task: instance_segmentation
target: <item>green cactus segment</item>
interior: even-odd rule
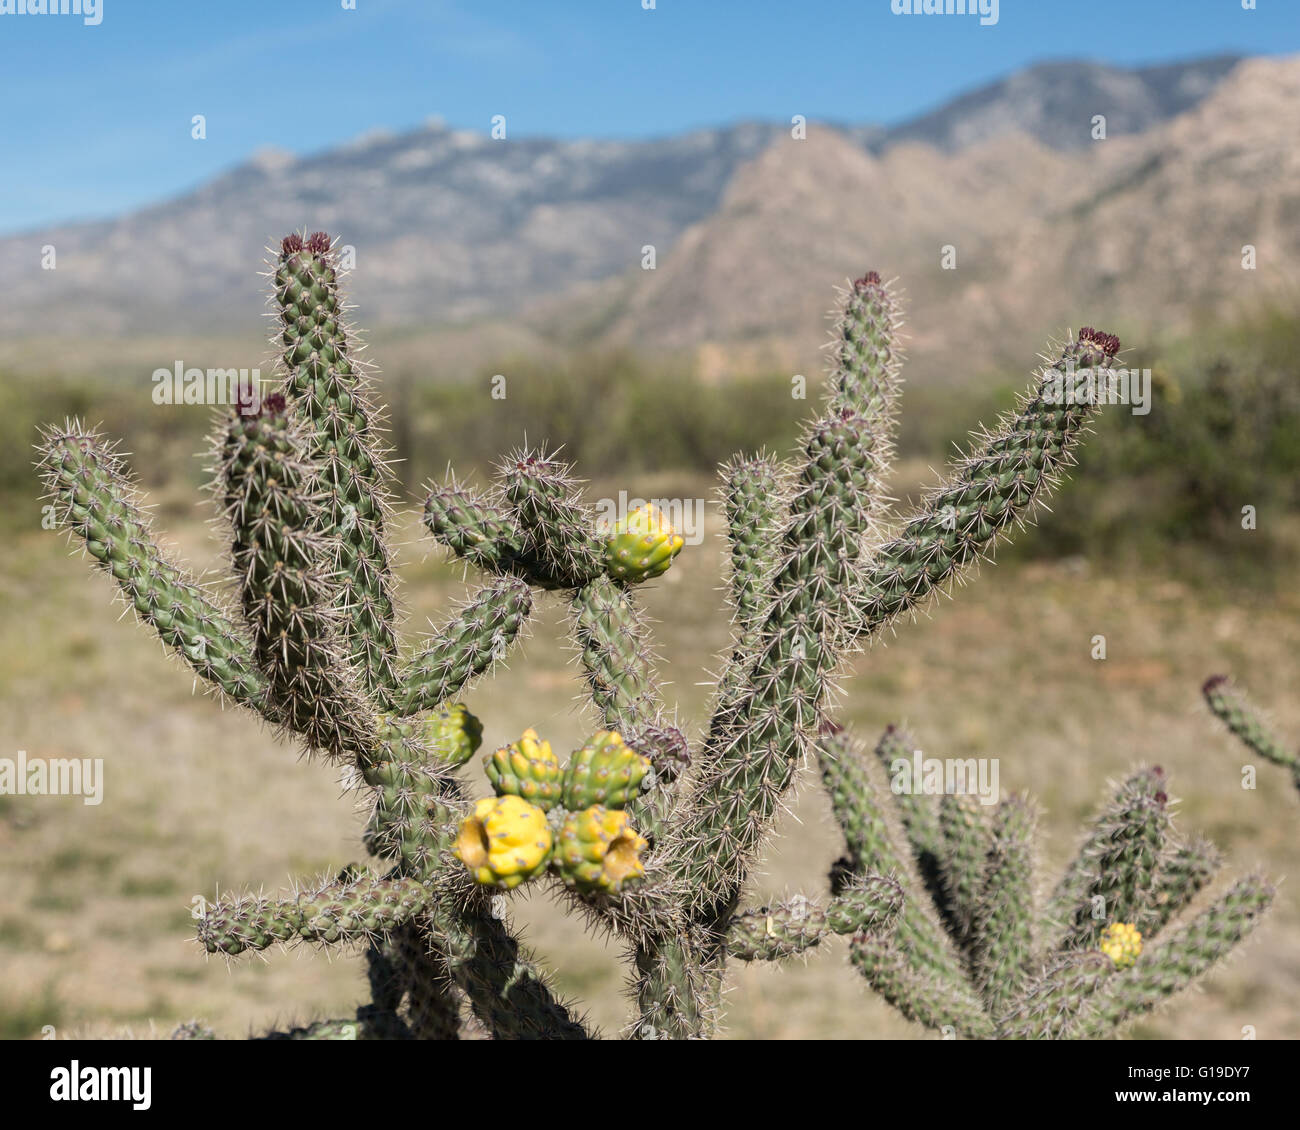
[[[623,583],[636,584],[660,576],[667,571],[684,546],[684,539],[676,533],[658,508],[650,502],[618,520],[606,539],[604,549],[605,567],[610,576]]]
[[[1151,898],[1135,922],[1144,938],[1150,940],[1175,916],[1182,911],[1213,878],[1223,864],[1222,855],[1214,844],[1203,837],[1198,836],[1180,846],[1162,862]]]
[[[321,565],[329,551],[319,533],[311,469],[305,460],[302,434],[289,420],[282,397],[266,398],[257,415],[232,414],[227,427],[220,483],[233,538],[232,557],[235,575],[239,578],[244,615],[253,635],[254,654],[269,683],[273,708],[289,729],[303,737],[310,747],[336,757],[369,756],[378,724],[340,644],[332,574]]]
[[[462,703],[443,704],[425,719],[426,741],[432,753],[446,764],[453,767],[461,766],[470,760],[481,745],[483,730],[482,722]]]
[[[935,978],[917,970],[903,953],[901,939],[885,940],[863,931],[850,942],[850,960],[870,986],[907,1018],[927,1027],[972,1039],[987,1039],[994,1035],[993,1024],[975,997],[967,990],[944,979]]]
[[[476,1016],[495,1039],[522,1040],[584,1040],[592,1038],[584,1025],[552,991],[543,976],[500,920],[494,916],[484,896],[477,896],[458,913],[438,907],[429,919],[429,930],[436,946],[446,955],[447,965],[455,984],[464,992]]]
[[[605,728],[622,733],[626,742],[649,759],[654,769],[654,787],[627,801],[629,814],[640,831],[655,842],[677,794],[672,786],[691,759],[687,739],[665,714],[662,695],[655,673],[655,662],[642,613],[632,593],[605,574],[575,592],[572,603],[572,632],[581,652],[582,669],[592,698]]]
[[[458,796],[458,786],[450,767],[433,754],[424,739],[424,725],[418,721],[388,721],[380,724],[374,755],[360,764],[362,777],[374,790],[375,809],[367,833],[367,846],[377,855],[399,861],[408,875],[425,876],[437,865],[439,854],[452,844],[457,816],[451,805]]]
[[[1024,992],[1000,1019],[998,1037],[1004,1039],[1066,1039],[1076,1035],[1080,1018],[1115,973],[1113,961],[1096,950],[1055,955],[1038,975],[1029,982]]]
[[[1132,967],[1109,978],[1104,992],[1092,1000],[1081,1015],[1077,1035],[1083,1038],[1096,1038],[1112,1034],[1116,1027],[1148,1012],[1204,975],[1254,929],[1276,895],[1274,886],[1261,876],[1254,875],[1241,879],[1215,903],[1142,954]]]
[[[596,805],[567,815],[557,835],[554,857],[557,872],[565,884],[583,893],[619,893],[626,886],[644,878],[645,867],[641,857],[648,844],[632,825],[626,812]]]
[[[706,752],[705,767],[692,794],[682,846],[697,912],[705,914],[728,901],[777,811],[806,747],[809,730],[818,725],[829,678],[840,661],[837,647],[860,541],[865,532],[874,467],[872,431],[863,418],[847,413],[826,418],[811,429],[805,445],[807,461],[783,543],[784,549],[746,691]],[[737,820],[737,805],[745,816]]]
[[[234,701],[268,715],[268,682],[256,665],[251,645],[228,613],[212,600],[194,578],[167,559],[156,543],[137,500],[137,491],[121,460],[99,436],[71,425],[44,433],[40,469],[59,525],[84,546],[89,556],[115,579],[125,601],[206,683]]]
[[[680,934],[660,940],[655,944],[637,946],[635,952],[637,1017],[632,1026],[631,1038],[643,1040],[684,1040],[701,1038],[709,1033],[715,1021],[717,990],[716,979],[705,975],[701,954],[702,944],[688,925]]]
[[[1246,695],[1225,676],[1213,676],[1203,685],[1203,695],[1211,710],[1239,740],[1257,755],[1292,772],[1296,785],[1300,789],[1300,751],[1284,746],[1265,720],[1261,712],[1249,700]]]
[[[627,746],[618,732],[602,730],[598,732],[571,756],[564,772],[562,798],[565,809],[576,811],[598,805],[608,808],[623,808],[640,793],[644,781],[651,768],[649,760]]]
[[[286,377],[281,388],[296,417],[310,425],[309,453],[319,475],[322,494],[318,528],[331,533],[338,581],[336,602],[351,660],[369,688],[395,686],[397,649],[392,591],[392,572],[384,537],[384,469],[372,426],[373,412],[343,324],[336,259],[327,236],[319,232],[306,239],[286,237],[274,273],[274,296],[280,314],[282,354]]]
[[[464,608],[433,635],[402,670],[395,705],[398,713],[407,716],[437,708],[449,698],[459,693],[503,658],[520,634],[532,610],[532,595],[526,583],[515,578],[501,578],[479,591]]]
[[[499,505],[450,476],[446,483],[429,485],[423,512],[423,523],[435,539],[465,561],[487,572],[500,574],[518,571],[535,584],[544,579],[529,572],[522,546],[522,535],[513,521],[507,506]]]
[[[1127,779],[1099,816],[1058,891],[1058,904],[1065,913],[1065,932],[1061,944],[1064,949],[1094,949],[1101,933],[1111,922],[1134,922],[1152,900],[1171,825],[1163,770],[1157,767],[1136,773]]]
[[[499,796],[512,795],[519,797],[547,812],[561,801],[563,772],[549,742],[542,741],[534,730],[528,729],[519,740],[484,757],[485,770],[493,789]]]
[[[501,468],[504,494],[511,506],[511,516],[521,532],[523,555],[535,562],[552,586],[576,588],[591,582],[605,570],[602,548],[594,532],[596,515],[581,500],[567,465],[538,454],[523,452],[508,459]]]
[[[847,935],[863,929],[881,935],[889,930],[903,904],[902,888],[895,881],[879,876],[870,876],[857,881],[852,888],[834,899],[825,907],[800,896],[775,905],[734,915],[728,924],[727,942],[729,955],[746,961],[776,961],[805,952],[831,935]]]
[[[723,506],[730,549],[730,596],[737,627],[742,633],[760,627],[770,599],[770,578],[776,567],[784,517],[788,504],[783,487],[778,460],[771,456],[763,454],[753,457],[736,459],[723,467]]]
[[[882,442],[891,431],[901,385],[900,374],[902,358],[897,339],[902,320],[902,311],[896,295],[888,284],[882,283],[879,275],[873,271],[854,281],[841,310],[834,333],[837,340],[836,365],[831,377],[832,408],[856,410],[878,422],[877,433]]]
[[[655,722],[661,710],[661,698],[654,672],[654,662],[640,610],[632,595],[607,577],[603,576],[576,591],[573,601],[573,632],[581,652],[583,669],[593,701],[607,727],[630,733]]]
[[[237,954],[264,949],[277,942],[304,941],[325,945],[353,943],[386,933],[411,921],[425,906],[429,898],[423,885],[411,879],[362,877],[328,883],[300,893],[292,898],[276,900],[250,896],[222,900],[208,908],[198,924],[198,939],[209,953]]]
[[[789,507],[779,466],[772,456],[763,455],[737,459],[722,468],[722,499],[730,551],[729,597],[733,611],[734,637],[731,654],[718,681],[710,726],[710,743],[715,745],[725,722],[733,715],[744,686],[748,665],[758,648],[764,616],[771,602],[773,576],[777,566],[781,538]]]
[[[950,481],[931,494],[924,508],[906,523],[902,534],[878,549],[857,600],[855,631],[869,637],[901,615],[911,611],[992,552],[998,537],[1016,523],[1027,520],[1064,470],[1073,463],[1073,450],[1094,410],[1094,405],[1070,403],[1068,397],[1056,397],[1053,381],[1072,364],[1075,370],[1108,365],[1112,356],[1103,349],[1119,346],[1112,338],[1104,348],[1089,340],[1070,342],[1056,364],[1042,371],[1035,390],[973,452],[955,466]]]
[[[420,1040],[456,1040],[460,1038],[460,995],[453,982],[444,955],[428,942],[419,923],[400,929],[386,944],[389,951],[382,962],[370,964],[370,979],[374,1009],[385,1008],[393,1032],[384,1038],[408,1038]],[[397,1015],[403,994],[406,1002],[404,1014]],[[371,1017],[371,1030],[380,1030],[380,1022]]]
[[[894,788],[899,762],[907,764],[909,782],[917,743],[905,732],[891,723],[883,732],[874,751],[890,782],[890,791],[914,858],[924,878],[937,871],[938,863],[945,849],[936,800],[916,789]]]
[[[896,943],[918,970],[946,983],[961,984],[962,969],[935,915],[927,909],[922,884],[901,848],[896,830],[891,827],[868,774],[862,750],[847,731],[836,727],[825,727],[816,749],[822,779],[847,845],[853,873],[860,875],[871,873],[894,876],[901,884],[906,897],[896,928]]]
[[[999,1017],[1024,988],[1033,958],[1034,852],[1036,813],[1026,798],[1012,797],[1000,802],[992,823],[989,850],[979,900],[972,921],[971,965],[974,983],[991,1015]]]
[[[987,859],[991,845],[989,832],[979,800],[970,794],[945,794],[940,798],[939,821],[943,844],[943,854],[940,860],[940,877],[946,897],[945,913],[951,923],[951,933],[964,950],[972,941],[974,921],[980,901],[984,893]]]

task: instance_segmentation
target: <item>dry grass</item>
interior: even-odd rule
[[[191,695],[190,680],[143,630],[117,621],[108,581],[68,557],[61,538],[39,530],[35,505],[31,529],[0,545],[0,756],[104,758],[106,800],[96,808],[72,798],[0,798],[0,1035],[34,1035],[48,1022],[63,1032],[155,1034],[196,1016],[232,1037],[282,1022],[349,1013],[363,992],[362,962],[302,950],[232,963],[205,958],[192,941],[191,899],[242,884],[272,888],[361,859],[360,818],[328,768],[295,759],[250,718]],[[869,738],[888,721],[905,720],[930,755],[999,757],[1003,789],[1029,789],[1046,805],[1048,875],[1058,869],[1107,780],[1139,760],[1164,764],[1182,801],[1180,824],[1210,833],[1238,869],[1260,861],[1277,877],[1295,870],[1300,801],[1281,772],[1264,768],[1257,792],[1239,788],[1242,754],[1199,706],[1198,683],[1211,671],[1231,669],[1274,711],[1285,732],[1300,735],[1300,704],[1288,698],[1300,636],[1300,595],[1265,605],[1189,589],[1161,575],[1108,576],[1101,562],[1080,562],[990,570],[956,600],[860,659],[843,712]],[[1300,905],[1287,884],[1270,923],[1228,968],[1135,1031],[1139,1036],[1236,1038],[1250,1024],[1264,1037],[1300,1037]],[[837,945],[785,970],[736,968],[730,985],[728,1032],[737,1037],[915,1037],[924,1035],[866,992]],[[550,600],[509,669],[466,696],[493,747],[534,724],[562,749],[579,740],[591,723],[574,706],[580,687],[557,602]],[[706,707],[705,671],[728,638],[720,597],[721,545],[713,535],[705,546],[690,550],[647,597],[683,716],[699,725]],[[626,1020],[619,947],[588,937],[543,896],[516,900],[516,913],[541,956],[607,1032]],[[819,894],[840,844],[819,790],[805,787],[755,878],[756,897],[797,889]],[[410,527],[402,574],[412,631],[443,614],[464,588]],[[220,550],[197,520],[168,521],[189,560],[217,565]],[[1089,658],[1096,634],[1107,636],[1108,659]]]

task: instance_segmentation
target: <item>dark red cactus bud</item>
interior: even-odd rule
[[[1207,694],[1212,692],[1229,681],[1228,676],[1221,674],[1216,674],[1209,677],[1204,683],[1202,687],[1202,693]]]
[[[302,250],[304,245],[302,237],[296,233],[292,233],[282,239],[281,249],[283,257],[288,257]]]
[[[1157,803],[1162,805],[1168,802],[1168,798],[1167,794],[1161,791],[1154,794],[1154,798]]]
[[[867,272],[861,277],[854,281],[854,285],[856,289],[864,289],[869,286],[878,286],[881,282],[881,277],[878,272],[872,270]]]
[[[287,409],[287,403],[284,396],[279,393],[273,393],[262,400],[260,415],[264,417],[283,415]]]
[[[328,251],[331,245],[330,237],[324,231],[318,231],[311,234],[308,238],[305,245],[306,250],[313,254],[322,254]]]

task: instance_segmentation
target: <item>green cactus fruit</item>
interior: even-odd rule
[[[517,742],[498,749],[484,759],[487,775],[498,796],[511,795],[521,797],[547,812],[560,801],[562,771],[548,741],[541,740],[534,729],[528,728]]]
[[[608,573],[617,580],[634,584],[664,574],[684,545],[684,539],[676,533],[661,511],[651,502],[637,508],[616,523],[605,544],[605,562]]]
[[[594,805],[568,815],[558,833],[554,857],[557,869],[565,884],[587,893],[603,892],[618,893],[626,884],[644,877],[645,867],[639,855],[649,844],[631,825],[625,812]]]
[[[430,748],[451,766],[462,766],[475,754],[481,744],[483,729],[481,721],[460,702],[443,706],[429,715],[426,722],[427,739]]]
[[[642,784],[651,768],[650,761],[627,746],[618,731],[603,730],[598,732],[579,750],[572,755],[565,769],[562,794],[563,806],[570,811],[577,811],[597,805],[619,810],[639,794]]]

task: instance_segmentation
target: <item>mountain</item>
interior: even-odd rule
[[[869,143],[878,149],[903,142],[920,142],[951,152],[1010,133],[1023,133],[1049,148],[1068,150],[1086,149],[1091,143],[1093,115],[1105,115],[1108,137],[1140,133],[1193,108],[1242,60],[1240,55],[1224,55],[1192,61],[1126,70],[1095,63],[1068,60],[1041,63],[970,92],[901,125]]]
[[[1081,62],[1032,67],[891,130],[863,124],[834,131],[815,125],[808,142],[793,142],[786,125],[749,123],[649,141],[495,140],[435,124],[402,135],[375,133],[328,152],[301,157],[270,150],[184,195],[119,218],[0,238],[0,277],[6,282],[0,329],[3,335],[217,334],[248,327],[263,310],[263,285],[250,266],[263,257],[266,240],[304,225],[338,234],[357,250],[351,292],[367,325],[437,327],[484,319],[515,323],[531,311],[552,311],[557,329],[574,328],[587,336],[639,336],[621,305],[634,285],[644,244],[654,245],[661,263],[701,223],[733,224],[746,206],[770,215],[785,188],[767,182],[796,151],[822,164],[829,176],[882,193],[874,208],[890,222],[872,224],[851,191],[831,195],[837,209],[852,201],[852,215],[817,204],[817,181],[788,166],[828,228],[806,236],[839,241],[844,255],[809,256],[782,231],[771,236],[784,250],[779,269],[793,279],[812,260],[850,272],[878,232],[882,251],[919,247],[969,211],[944,185],[993,195],[981,206],[996,213],[1023,192],[1042,195],[1042,185],[1009,186],[996,161],[1025,159],[1050,180],[1056,152],[1077,149],[1092,113],[1107,112],[1113,139],[1184,112],[1231,74],[1231,58],[1128,71]],[[698,324],[705,308],[681,311],[667,337],[684,342],[683,326]],[[41,270],[41,247],[56,247],[57,270]],[[718,262],[709,270],[739,280],[742,265]],[[774,305],[757,286],[752,318]],[[700,256],[698,233],[681,253]],[[652,299],[638,294],[633,305],[648,310]]]
[[[0,311],[0,332],[17,333],[55,326],[75,309],[77,329],[85,333],[204,332],[247,324],[263,310],[264,288],[249,266],[264,257],[267,239],[307,225],[340,234],[357,250],[352,292],[370,323],[449,323],[491,315],[507,318],[528,297],[621,271],[639,260],[645,243],[666,248],[686,226],[713,211],[736,168],[762,151],[782,127],[753,123],[645,142],[522,140],[499,141],[433,123],[404,135],[371,134],[339,149],[302,159],[268,151],[183,197],[114,220],[69,226],[0,240],[0,273],[12,290]],[[56,247],[57,269],[40,270],[40,247]]]
[[[826,334],[818,317],[834,302],[829,280],[846,281],[869,267],[902,277],[908,291],[913,352],[926,376],[959,381],[994,363],[1023,366],[1041,348],[1043,335],[1091,321],[1140,340],[1205,316],[1239,313],[1296,292],[1300,239],[1300,156],[1293,139],[1300,104],[1300,58],[1244,61],[1194,108],[1142,134],[1096,142],[1086,151],[1052,150],[1022,133],[1005,134],[949,154],[928,145],[900,142],[873,156],[837,130],[814,130],[805,141],[780,140],[737,173],[716,213],[686,230],[654,271],[633,272],[605,293],[603,340],[646,347],[692,349],[706,373],[775,365],[807,373]],[[1243,247],[1255,247],[1256,269],[1243,270]],[[956,269],[943,269],[943,248],[955,249]]]

